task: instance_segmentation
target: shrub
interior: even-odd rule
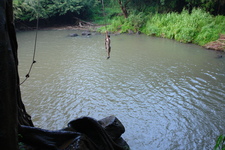
[[[117,31],[122,33],[127,32],[131,30],[134,32],[140,31],[148,35],[152,35],[162,37],[173,39],[185,43],[194,43],[200,45],[204,45],[209,42],[217,40],[220,34],[225,32],[225,16],[217,16],[215,17],[204,11],[200,9],[194,9],[190,14],[187,10],[183,10],[180,14],[175,12],[164,14],[158,14],[160,13],[146,15],[145,13],[131,14],[128,18],[124,19],[121,15],[120,17],[116,17],[112,20],[111,24],[107,26],[108,31],[113,32]]]
[[[195,43],[201,45],[203,45],[211,41],[218,39],[219,34],[224,33],[225,31],[224,27],[225,25],[225,17],[223,16],[218,16],[214,17],[209,14],[210,13],[205,12],[200,9],[193,9],[192,13],[188,13],[188,11],[187,10],[183,10],[180,14],[176,13],[160,14],[156,14],[150,17],[147,21],[146,25],[142,30],[142,32],[148,35],[152,35],[174,39],[181,42],[186,43],[191,43],[189,42]]]

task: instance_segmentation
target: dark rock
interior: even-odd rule
[[[85,31],[87,32],[82,32],[83,37],[84,36],[88,36],[91,35],[91,32]]]
[[[222,55],[217,55],[216,58],[222,58],[224,56]]]
[[[22,125],[22,126],[19,127],[19,133],[21,136],[20,142],[22,142],[28,145],[38,149],[45,150],[54,150],[59,148],[65,143],[70,140],[72,140],[81,135],[81,134],[77,132],[63,131],[51,131],[39,128],[27,126]]]
[[[20,137],[19,142],[22,143],[23,147],[29,148],[29,150],[56,150],[60,149],[67,150],[96,150],[130,150],[129,146],[126,142],[121,136],[125,131],[125,129],[121,122],[114,116],[110,116],[105,118],[98,121],[92,118],[88,117],[84,117],[73,120],[68,123],[68,127],[61,130],[53,131],[32,127],[26,126],[19,126],[19,133]]]
[[[73,33],[68,35],[70,37],[74,37],[79,36],[77,33]]]
[[[133,30],[130,30],[129,28],[128,33],[129,34],[134,34]]]
[[[92,142],[96,144],[99,150],[129,150],[129,147],[127,143],[121,138],[121,139],[120,143],[116,143],[115,141],[117,140],[118,135],[121,135],[125,130],[123,126],[117,118],[113,116],[110,116],[110,117],[102,119],[101,121],[96,121],[95,119],[88,117],[84,117],[73,120],[68,123],[68,127],[70,127],[74,129],[75,131],[86,135]],[[118,127],[120,131],[115,134],[112,134],[113,129],[115,132]],[[107,128],[108,128],[108,132],[104,129]],[[120,144],[124,144],[126,145],[118,145]],[[111,135],[108,134],[110,133]]]
[[[142,33],[139,31],[137,31],[136,34],[138,34],[138,35]]]
[[[109,135],[110,135],[113,140],[114,140],[120,137],[125,131],[125,129],[121,122],[114,116],[110,116],[105,118],[104,118],[98,121],[101,126],[105,129],[108,134]]]

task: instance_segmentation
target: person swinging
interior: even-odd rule
[[[105,46],[107,54],[107,59],[111,58],[110,57],[111,48],[110,43],[111,45],[110,34],[109,36],[108,31],[106,31],[105,44]]]

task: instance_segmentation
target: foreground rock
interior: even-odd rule
[[[88,117],[84,117],[73,120],[69,122],[67,127],[61,130],[53,131],[46,130],[38,128],[26,126],[22,126],[19,128],[20,142],[20,149],[22,148],[26,150],[128,150],[130,149],[128,145],[121,136],[125,131],[125,129],[121,122],[114,116],[110,116],[98,121],[92,118]]]

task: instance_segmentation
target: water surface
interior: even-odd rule
[[[101,119],[110,115],[115,115],[122,122],[126,129],[123,137],[128,143],[132,150],[159,150],[166,149],[170,150],[179,149],[184,149],[191,150],[195,149],[208,150],[213,148],[217,136],[225,133],[225,95],[224,91],[225,87],[225,58],[217,59],[215,57],[222,54],[218,52],[206,50],[198,46],[190,44],[184,44],[171,40],[160,38],[150,37],[143,35],[111,35],[111,42],[112,50],[110,60],[106,59],[107,55],[104,48],[104,35],[100,35],[71,37],[66,37],[70,33],[81,33],[81,31],[64,30],[60,31],[51,30],[49,31],[39,31],[38,36],[36,58],[37,63],[33,67],[30,77],[21,87],[23,100],[26,106],[27,111],[32,117],[35,126],[47,129],[55,130],[63,128],[71,120],[83,116],[88,116],[97,119]],[[22,81],[27,73],[32,59],[35,32],[31,31],[17,33],[19,48],[19,70]]]

